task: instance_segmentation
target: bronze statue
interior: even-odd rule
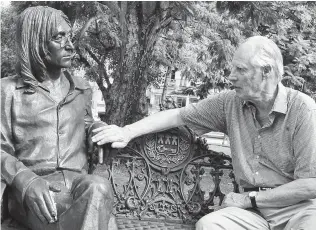
[[[1,179],[6,185],[9,190],[9,211],[11,216],[27,227],[33,229],[62,229],[66,230],[89,229],[108,229],[113,203],[113,193],[109,182],[105,179],[95,175],[88,175],[88,145],[93,128],[95,124],[91,115],[91,89],[88,83],[79,77],[74,76],[62,69],[70,67],[74,53],[74,47],[71,41],[72,31],[68,18],[61,11],[48,7],[39,6],[26,9],[20,16],[17,23],[17,42],[18,52],[17,75],[2,79],[1,84],[1,172]]]

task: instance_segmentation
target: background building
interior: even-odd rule
[[[180,71],[172,71],[172,72],[171,76],[168,76],[167,82],[166,93],[165,91],[166,98],[172,98],[175,103],[178,107],[183,107],[189,104],[190,103],[194,103],[198,101],[197,97],[193,95],[187,95],[176,93],[187,87],[191,86],[191,82],[189,80],[182,76]],[[151,86],[147,89],[146,95],[148,99],[149,105],[149,112],[147,113],[152,114],[158,112],[160,109],[160,105],[163,101],[162,100],[162,96],[164,88],[164,82],[163,82],[159,84],[159,87],[155,87]]]

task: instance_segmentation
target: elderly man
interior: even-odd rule
[[[231,91],[224,92],[184,108],[176,109],[160,112],[135,123],[122,128],[111,125],[97,129],[93,140],[99,144],[111,142],[113,147],[122,148],[132,139],[144,134],[183,125],[189,126],[199,134],[215,131],[226,133],[230,137],[233,165],[236,178],[242,190],[242,194],[229,193],[224,200],[222,209],[207,215],[200,219],[196,225],[197,230],[209,230],[225,229],[229,230],[250,229],[294,230],[303,229],[316,229],[316,104],[310,97],[292,89],[286,88],[280,83],[283,73],[283,62],[281,52],[275,43],[265,37],[258,36],[250,38],[237,49],[232,62],[232,70],[229,78],[235,89]]]
[[[106,179],[93,175],[88,175],[87,148],[88,137],[95,124],[91,115],[91,90],[87,82],[61,69],[71,67],[71,62],[74,55],[74,49],[71,39],[71,28],[68,18],[60,11],[47,7],[32,7],[25,10],[20,16],[17,23],[18,67],[16,76],[8,77],[1,80],[1,179],[7,186],[9,190],[9,211],[11,216],[26,226],[35,230],[52,229],[75,230],[82,229],[86,230],[107,229],[113,205],[113,195],[110,184]]]

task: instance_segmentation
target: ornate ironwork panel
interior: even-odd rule
[[[120,150],[112,150],[107,161],[107,167],[115,196],[115,203],[114,214],[120,218],[125,218],[145,220],[158,220],[171,221],[181,223],[194,223],[202,216],[212,211],[217,210],[226,194],[232,191],[238,192],[238,187],[234,179],[230,157],[207,149],[205,141],[199,138],[195,138],[189,129],[182,127],[144,136],[133,141],[128,147]]]

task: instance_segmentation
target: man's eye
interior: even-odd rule
[[[244,72],[246,70],[244,68],[240,67],[236,67],[239,72]]]
[[[54,40],[59,41],[63,39],[63,36],[61,35],[57,35],[53,37]]]

